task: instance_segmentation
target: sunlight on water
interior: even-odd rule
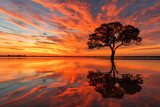
[[[110,61],[105,59],[91,58],[24,58],[15,59],[17,58],[9,59],[1,58],[0,61],[0,106],[16,107],[20,106],[27,107],[41,106],[40,107],[46,106],[44,107],[51,106],[58,106],[65,107],[63,106],[71,107],[76,105],[81,107],[96,106],[105,106],[118,107],[127,106],[125,107],[136,106],[140,107],[143,106],[151,106],[158,107],[160,104],[160,65],[159,67],[160,61],[158,60],[115,60],[116,67],[119,73],[118,75],[123,74],[130,74],[134,75],[141,74],[143,78],[143,84],[141,85],[142,89],[138,92],[131,95],[126,93],[121,99],[111,98],[103,98],[101,94],[95,90],[95,86],[90,86],[89,81],[87,77],[89,71],[95,71],[99,70],[103,72],[107,72],[110,71],[111,67]]]

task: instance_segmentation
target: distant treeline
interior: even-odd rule
[[[26,57],[26,55],[0,55],[0,57]]]
[[[160,56],[119,56],[115,57],[115,59],[122,60],[160,60]]]
[[[160,60],[160,56],[115,56],[115,59],[120,60]],[[110,56],[33,56],[19,55],[0,55],[0,57],[71,57],[86,58],[97,58],[106,59],[110,59]]]

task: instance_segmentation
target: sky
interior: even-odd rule
[[[15,55],[31,55],[42,56],[40,55],[63,56],[75,56],[110,55],[110,51],[108,47],[102,48],[98,50],[89,50],[87,44],[89,34],[93,33],[94,29],[100,26],[101,24],[106,23],[118,21],[125,25],[129,24],[134,26],[140,29],[140,35],[143,39],[141,45],[122,46],[117,50],[116,55],[126,56],[135,55],[160,55],[160,0],[0,0],[0,55],[12,54]]]

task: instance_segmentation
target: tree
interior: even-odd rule
[[[89,40],[87,44],[88,44],[89,49],[99,49],[99,48],[108,46],[110,49],[112,54],[111,55],[110,59],[113,60],[114,60],[115,53],[116,49],[117,49],[121,46],[128,46],[134,43],[138,45],[139,44],[141,43],[142,39],[143,38],[139,36],[139,34],[140,32],[138,28],[135,28],[135,27],[131,25],[127,25],[123,26],[120,22],[110,22],[112,23],[103,24],[99,27],[95,29],[94,33],[90,34],[89,36]]]
[[[96,72],[94,71],[89,71],[88,76],[87,74],[88,81],[90,86],[94,86],[96,91],[100,93],[101,94],[103,98],[113,98],[122,99],[126,93],[127,94],[132,95],[136,93],[141,91],[142,87],[141,85],[143,84],[143,79],[141,74],[138,74],[135,76],[131,74],[121,74],[121,76],[118,76],[118,77],[107,72],[102,72],[98,70]]]

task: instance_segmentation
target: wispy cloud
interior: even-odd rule
[[[131,24],[139,28],[141,32],[140,34],[143,38],[142,47],[143,48],[135,47],[133,54],[141,54],[140,50],[143,49],[146,53],[150,54],[150,49],[155,50],[158,54],[159,50],[150,46],[150,45],[155,46],[159,45],[160,27],[160,12],[160,1],[158,0],[134,1],[136,0],[121,1],[113,0],[109,1],[101,0],[95,1],[93,0],[75,1],[43,0],[11,0],[6,0],[4,1],[0,1],[0,14],[3,14],[3,17],[0,17],[0,23],[3,28],[14,32],[14,34],[9,34],[11,33],[5,31],[1,32],[2,38],[1,36],[0,42],[2,42],[6,49],[10,49],[14,50],[13,46],[16,47],[14,53],[16,50],[21,53],[35,54],[35,53],[39,55],[44,54],[51,55],[55,54],[64,55],[82,55],[80,54],[87,55],[95,54],[100,55],[106,55],[106,48],[100,50],[92,51],[88,50],[86,43],[88,39],[88,34],[94,31],[94,29],[103,23],[107,23],[113,21],[119,21],[125,24]],[[119,49],[120,53],[128,52],[132,47],[127,50],[126,47]],[[2,21],[1,22],[1,18],[5,18],[6,22]],[[25,33],[21,32],[16,31],[25,31]],[[14,27],[10,25],[14,25]]]

